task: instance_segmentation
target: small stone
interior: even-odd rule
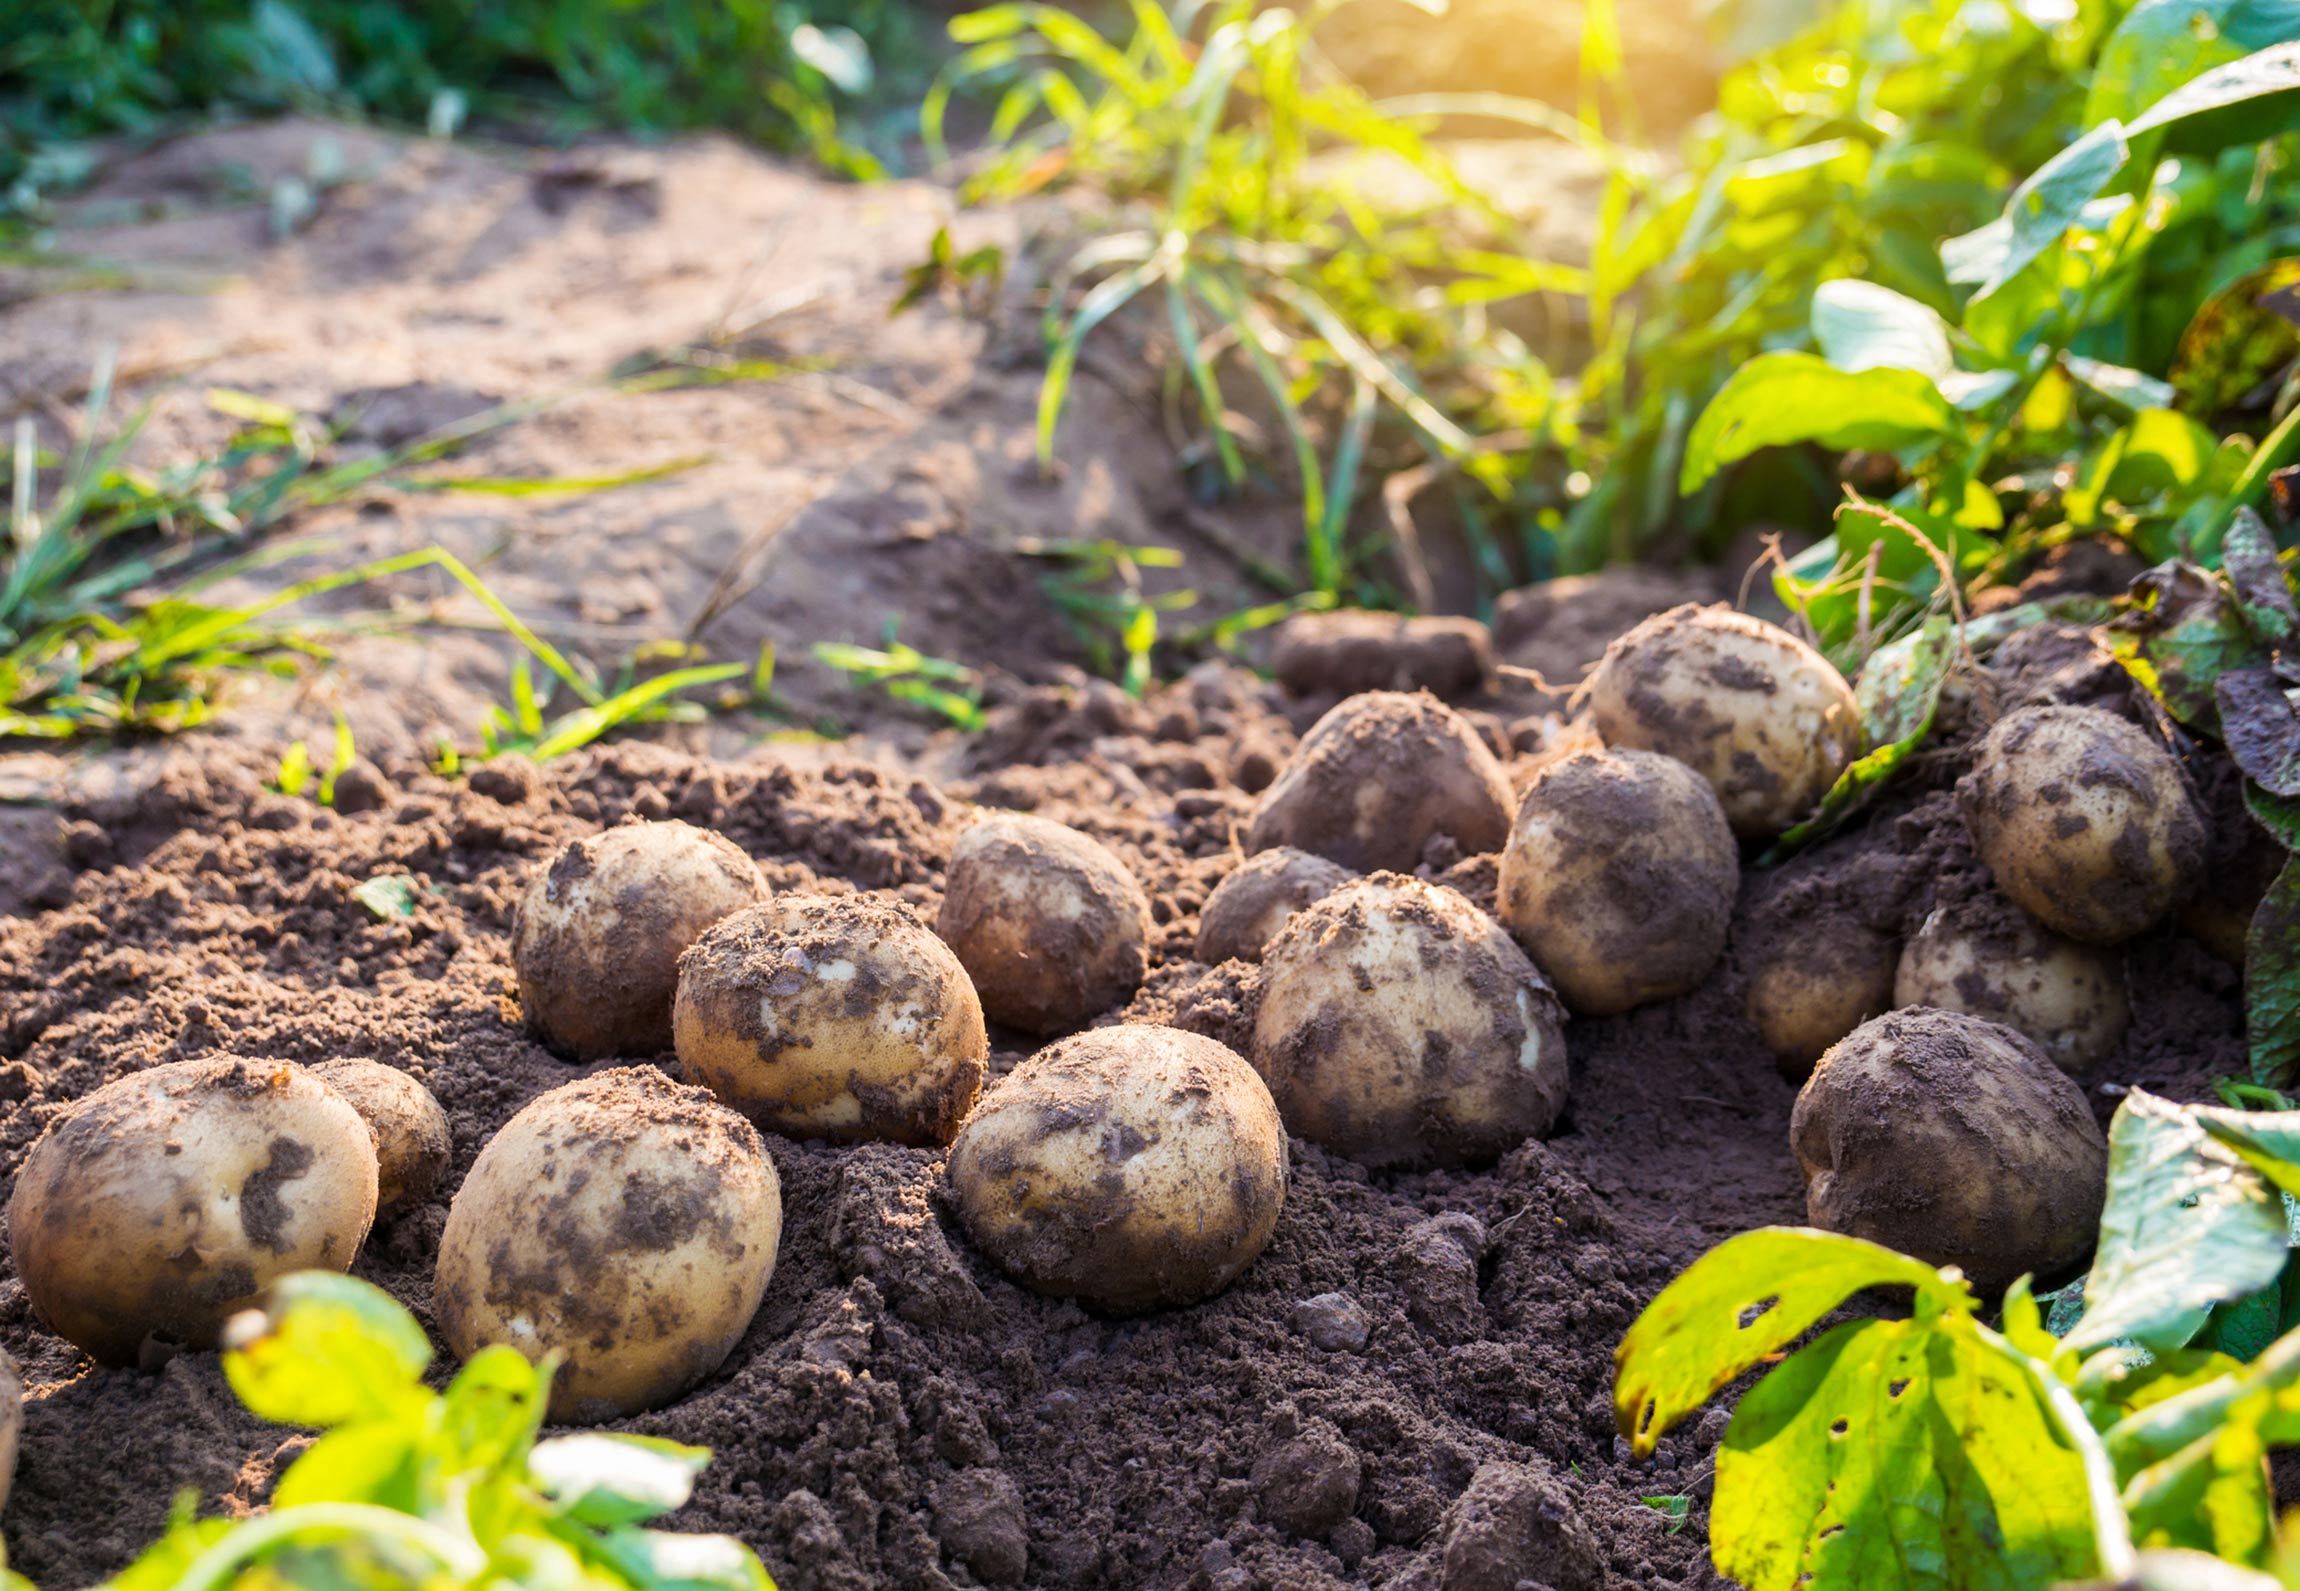
[[[1357,1353],[1364,1351],[1370,1337],[1370,1325],[1364,1310],[1355,1300],[1343,1293],[1333,1292],[1318,1295],[1297,1303],[1293,1313],[1293,1324],[1314,1346],[1329,1351]]]
[[[1297,1437],[1270,1447],[1256,1460],[1251,1477],[1266,1521],[1298,1537],[1316,1540],[1336,1528],[1354,1511],[1363,1470],[1359,1456],[1334,1427],[1323,1421],[1313,1421]]]
[[[333,791],[333,810],[342,815],[355,815],[379,810],[396,795],[392,784],[376,765],[364,758],[357,758],[337,776]]]
[[[522,756],[506,755],[490,760],[473,769],[468,779],[469,789],[506,807],[520,805],[533,797],[539,786],[539,776],[533,764]]]

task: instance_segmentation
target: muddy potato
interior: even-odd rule
[[[575,1060],[658,1054],[672,1046],[671,1017],[678,957],[712,922],[767,897],[769,888],[752,859],[722,836],[676,821],[632,822],[571,842],[536,876],[514,919],[512,953],[527,1022],[549,1047]]]
[[[1332,862],[1291,847],[1279,847],[1247,858],[1225,875],[1209,895],[1201,912],[1195,951],[1197,960],[1211,965],[1231,959],[1258,963],[1267,944],[1295,913],[1349,881],[1353,874]]]
[[[1895,978],[1895,1005],[1926,1006],[1985,1018],[2024,1034],[2064,1071],[2080,1071],[2108,1057],[2122,1038],[2130,1018],[2122,951],[2083,944],[2053,933],[1992,892],[1933,911],[1903,949]]]
[[[1078,1025],[1132,996],[1146,973],[1150,917],[1148,899],[1127,865],[1105,846],[1077,830],[1044,818],[1015,813],[988,814],[963,831],[954,846],[935,932],[957,955],[991,1020],[1030,1034],[1047,1035]]]
[[[1499,868],[1497,914],[1575,1013],[1609,1014],[1686,992],[1701,983],[1723,951],[1739,881],[1738,850],[1717,798],[1705,782],[1682,763],[1651,752],[1587,749],[1548,763],[1526,789]]]
[[[8,1227],[15,1264],[35,1314],[52,1330],[107,1365],[136,1364],[147,1343],[212,1348],[222,1323],[276,1276],[299,1269],[347,1270],[375,1217],[379,1172],[372,1134],[351,1104],[307,1071],[289,1063],[217,1057],[166,1064],[113,1081],[78,1102],[52,1124],[22,1163],[9,1204]]]
[[[1431,839],[1448,836],[1466,856],[1499,850],[1508,833],[1511,806],[1508,782],[1495,756],[1467,722],[1435,698],[1423,693],[1372,692],[1347,698],[1318,720],[1261,799],[1244,843],[1250,853],[1291,845],[1356,872],[1414,869]]]
[[[967,1234],[997,1265],[1033,1289],[1115,1315],[1188,1305],[1221,1291],[1261,1253],[1275,1227],[1288,1183],[1286,1133],[1263,1080],[1236,1054],[1211,1038],[1161,1026],[1119,1025],[1080,1033],[1036,1053],[988,1093],[952,1144],[948,1169]]]
[[[392,1211],[428,1201],[445,1173],[452,1148],[447,1114],[429,1090],[408,1073],[372,1060],[352,1058],[314,1065],[310,1071],[352,1104],[373,1133],[379,1168],[378,1211]]]
[[[0,1512],[4,1512],[15,1470],[22,1420],[23,1387],[20,1373],[14,1359],[4,1350],[0,1350]]]
[[[1561,1009],[1552,987],[1507,933],[1459,893],[1398,874],[1379,874],[1353,882],[1299,913],[1266,951],[1252,1056],[1291,1131],[1368,1167],[1475,1167],[1491,1163],[1516,1144],[1548,1131],[1563,1107],[1568,1079]]]
[[[1863,1023],[1894,1006],[1894,980],[1901,953],[1897,941],[1844,914],[1811,913],[1788,918],[1762,937],[1745,1000],[1746,1013],[1786,1081],[1802,1083],[1825,1051]]]
[[[1791,1142],[1807,1181],[1808,1219],[1817,1227],[1873,1241],[1939,1265],[1955,1264],[1982,1291],[1994,1293],[2025,1272],[2046,1283],[2076,1266],[2092,1246],[2105,1195],[2107,1145],[2080,1086],[2055,1067],[2030,1041],[2006,1027],[1962,1014],[1915,1007],[1865,1023],[1822,1057],[1798,1098],[1792,1115]]]
[[[774,1270],[782,1220],[778,1177],[754,1128],[700,1089],[679,1085],[649,1066],[606,1070],[532,1099],[483,1149],[453,1201],[438,1253],[432,1301],[440,1336],[465,1360],[489,1344],[507,1344],[532,1360],[556,1349],[565,1360],[551,1385],[549,1415],[555,1422],[592,1423],[663,1406],[716,1370],[747,1328]]]
[[[728,917],[705,932],[683,957],[673,1020],[677,1051],[684,1073],[764,1129],[797,1138],[932,1145],[947,1144],[979,1093],[989,1052],[981,1003],[956,955],[905,907],[867,898],[786,896]]]
[[[1689,765],[1712,785],[1736,836],[1769,840],[1809,813],[1862,749],[1863,725],[1853,693],[1838,671],[1815,650],[1773,625],[1721,606],[1687,605],[1650,617],[1612,642],[1590,680],[1589,706],[1605,744],[1659,752]]]
[[[2058,934],[2099,946],[2120,943],[2160,921],[2197,880],[2207,839],[2178,763],[2164,747],[2131,722],[2098,708],[2049,706],[2013,711],[1991,728],[1958,791],[1967,827],[2000,891]]]

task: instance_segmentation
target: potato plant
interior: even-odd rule
[[[323,1432],[279,1477],[268,1511],[251,1517],[195,1517],[187,1503],[163,1537],[107,1585],[107,1591],[213,1591],[252,1586],[418,1586],[443,1591],[511,1586],[626,1587],[647,1591],[772,1591],[773,1583],[752,1551],[731,1537],[671,1534],[646,1525],[685,1503],[708,1451],[645,1437],[594,1432],[538,1441],[556,1359],[533,1365],[509,1347],[487,1348],[436,1393],[422,1379],[432,1351],[415,1318],[375,1286],[330,1272],[299,1272],[279,1279],[258,1306],[234,1317],[226,1333],[225,1376],[247,1409],[262,1419]]]

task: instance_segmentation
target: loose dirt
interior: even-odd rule
[[[684,1401],[625,1427],[712,1446],[718,1457],[679,1525],[740,1533],[786,1586],[1621,1587],[1712,1584],[1701,1526],[1720,1411],[1691,1422],[1642,1465],[1614,1441],[1611,1349],[1640,1306],[1686,1262],[1731,1232],[1804,1214],[1787,1128],[1793,1093],[1744,1021],[1738,958],[1695,995],[1568,1027],[1572,1097],[1560,1130],[1481,1173],[1372,1174],[1295,1140],[1292,1188],[1269,1250],[1227,1291],[1201,1307],[1113,1322],[1021,1290],[972,1249],[955,1220],[941,1151],[768,1140],[787,1200],[781,1259],[763,1308],[723,1369]],[[512,905],[560,842],[637,813],[715,827],[753,856],[777,891],[875,894],[933,914],[952,842],[976,802],[1027,808],[1095,834],[1137,871],[1153,905],[1152,973],[1137,997],[1097,1020],[1162,1020],[1244,1047],[1257,970],[1191,961],[1200,911],[1267,776],[1317,705],[1215,664],[1139,704],[1099,687],[1044,687],[1013,699],[945,780],[769,747],[739,762],[632,744],[450,785],[411,763],[387,763],[374,810],[344,816],[262,790],[260,759],[181,754],[83,790],[65,803],[69,861],[47,898],[0,935],[0,1180],[61,1108],[111,1078],[161,1061],[224,1051],[310,1063],[367,1054],[422,1078],[451,1114],[455,1155],[441,1194],[381,1223],[355,1268],[431,1321],[431,1268],[451,1192],[489,1136],[535,1094],[585,1073],[549,1055],[521,1023],[507,948]],[[22,1361],[31,1395],[7,1533],[11,1562],[57,1591],[112,1571],[157,1530],[180,1487],[232,1512],[254,1507],[304,1440],[241,1413],[211,1356],[187,1353],[151,1371],[97,1369],[36,1324],[11,1267],[0,1262],[0,1344]],[[1786,890],[1902,933],[1975,864],[1953,807],[1960,743],[1926,760],[1889,808],[1788,868],[1747,872],[1734,935]],[[2103,1118],[2130,1083],[2189,1097],[2242,1064],[2236,976],[2185,936],[2166,930],[2135,946],[2134,1021],[2122,1047],[2080,1081]],[[2049,667],[1994,680],[2000,710],[2068,686],[2065,660],[2038,648]],[[1493,857],[1441,860],[1435,876],[1491,908]],[[379,874],[413,882],[413,912],[381,919],[352,893]],[[994,1031],[992,1072],[1011,1070],[1028,1043]],[[1683,1529],[1644,1499],[1694,1498]]]

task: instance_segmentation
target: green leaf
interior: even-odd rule
[[[2290,39],[2203,73],[2161,98],[2128,127],[2132,137],[2165,130],[2167,147],[2183,153],[2208,154],[2230,146],[2257,144],[2300,127],[2300,39]],[[2291,6],[2294,31],[2300,31],[2300,6]]]
[[[591,1525],[618,1526],[645,1522],[683,1506],[692,1493],[693,1481],[709,1463],[709,1450],[652,1438],[588,1432],[538,1443],[529,1455],[529,1473],[569,1517]]]
[[[2006,284],[2059,240],[2085,216],[2086,208],[2122,169],[2129,153],[2121,125],[2111,119],[2094,126],[2035,171],[2016,188],[2006,204],[2003,219],[2009,228],[1985,257],[1986,275],[1980,280],[1974,296],[1984,299]],[[1979,261],[1960,239],[1943,249],[1952,281],[1962,281]]]
[[[366,1502],[413,1512],[422,1427],[418,1421],[377,1419],[342,1426],[322,1434],[280,1477],[270,1501],[275,1509],[332,1501]]]
[[[612,1530],[599,1537],[594,1548],[635,1586],[652,1591],[774,1591],[773,1583],[752,1551],[734,1538],[721,1535],[685,1535],[634,1529]]]
[[[1945,324],[1937,311],[1890,289],[1853,278],[1823,282],[1814,292],[1810,319],[1815,338],[1830,365],[1847,372],[1892,368],[1915,371],[1937,380],[1955,370]]]
[[[1907,370],[1877,369],[1856,373],[1839,370],[1817,356],[1796,351],[1761,354],[1739,368],[1702,412],[1687,441],[1679,489],[1689,496],[1724,467],[1765,447],[1811,441],[1836,449],[1890,449],[1936,436],[1951,426],[1955,412],[1927,376]]]
[[[417,908],[419,897],[414,881],[405,875],[376,875],[354,887],[351,893],[356,900],[378,918],[388,921],[411,917]]]
[[[1730,1381],[1793,1340],[1851,1295],[1868,1287],[1910,1285],[1937,1310],[1968,1312],[1974,1307],[1968,1289],[1923,1262],[1862,1240],[1805,1228],[1767,1228],[1735,1236],[1710,1251],[1667,1286],[1631,1327],[1616,1351],[1616,1423],[1641,1455],[1649,1453],[1662,1435]]]
[[[1775,849],[1784,856],[1832,831],[1876,794],[1930,733],[1942,688],[1958,649],[1957,625],[1949,617],[1931,618],[1916,632],[1873,653],[1862,670],[1855,688],[1870,750],[1853,762],[1825,795],[1817,811],[1781,835]]]
[[[2272,1088],[2289,1089],[2300,1083],[2300,857],[2289,856],[2257,906],[2247,931],[2244,993],[2249,1070],[2254,1081]],[[2299,1192],[2300,1185],[2285,1184]]]
[[[433,1353],[424,1332],[407,1311],[374,1285],[332,1272],[304,1271],[283,1276],[267,1289],[259,1306],[234,1317],[227,1327],[223,1367],[228,1381],[243,1403],[259,1417],[281,1423],[325,1427],[393,1415],[420,1386],[420,1378]]]
[[[2205,300],[2183,332],[2171,369],[2171,380],[2190,412],[2211,415],[2236,407],[2300,355],[2300,328],[2269,306],[2274,295],[2300,292],[2300,258],[2282,258],[2251,271]]]
[[[441,1452],[451,1472],[499,1470],[513,1465],[524,1458],[540,1430],[552,1364],[538,1368],[509,1346],[495,1344],[481,1350],[465,1363],[442,1397],[439,1422]]]
[[[2180,1347],[2202,1326],[2212,1305],[2243,1296],[2277,1279],[2288,1247],[2282,1204],[2259,1173],[2204,1129],[2195,1112],[2135,1089],[2120,1107],[2109,1131],[2109,1186],[2094,1262],[2086,1278],[2086,1314],[2063,1343],[2081,1354],[2127,1338],[2153,1350]]]
[[[2300,34],[2300,5],[2291,0],[2142,0],[2127,13],[2100,49],[2082,116],[2087,125],[2112,118],[2129,119],[2200,74],[2234,60],[2251,51]]]
[[[2150,570],[2134,583],[2137,605],[2108,628],[2110,647],[2136,679],[2154,694],[2177,720],[2210,732],[2219,729],[2216,684],[2224,674],[2267,662],[2268,652],[2245,623],[2222,579],[2189,563],[2174,563]]]
[[[2086,1455],[2054,1413],[2028,1361],[1962,1314],[1928,1320],[1865,1321],[1834,1328],[1769,1374],[1741,1403],[1719,1449],[1710,1531],[1717,1571],[1751,1591],[1789,1591],[1802,1587],[1855,1587],[1868,1591],[1953,1587],[1968,1591],[2032,1591],[2097,1567]]]
[[[281,794],[291,797],[299,796],[309,784],[312,776],[312,766],[307,744],[299,740],[292,743],[282,757],[275,776],[275,785]]]

